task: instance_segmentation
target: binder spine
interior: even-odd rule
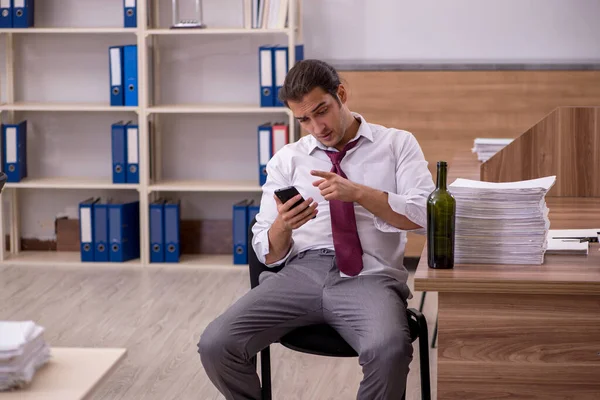
[[[124,28],[137,28],[137,13],[136,0],[123,0],[124,12]]]

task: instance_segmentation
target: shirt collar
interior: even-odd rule
[[[351,141],[357,140],[362,136],[371,141],[373,141],[373,134],[371,129],[366,120],[360,114],[353,112],[350,113],[361,121],[360,125],[356,135]],[[309,134],[307,138],[307,150],[308,154],[312,154],[315,149],[319,148],[323,150],[332,150],[336,151],[336,149],[325,146],[316,139],[311,135]]]

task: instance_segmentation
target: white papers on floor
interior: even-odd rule
[[[44,328],[36,324],[32,321],[0,321],[0,391],[12,390],[24,387],[32,381],[37,370],[47,362],[50,358],[50,350],[44,339]]]
[[[503,138],[476,138],[474,141],[474,145],[472,149],[472,153],[477,153],[478,160],[484,162],[486,161],[513,141],[515,139]]]
[[[547,236],[550,225],[548,217],[549,210],[546,205],[545,196],[555,182],[556,176],[543,177],[545,178],[514,182],[496,183],[462,179],[455,180],[448,188],[456,200],[455,263],[510,264],[542,264],[547,246]]]

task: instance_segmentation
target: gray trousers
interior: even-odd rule
[[[406,285],[390,277],[371,275],[344,278],[340,277],[333,251],[323,249],[297,254],[279,273],[265,272],[261,274],[261,283],[243,296],[222,314],[209,324],[201,336],[198,346],[201,361],[210,380],[228,400],[248,399],[261,400],[260,382],[255,367],[251,360],[257,353],[295,328],[305,325],[327,322],[359,353],[358,363],[362,366],[363,376],[357,396],[359,400],[401,399],[405,389],[406,380],[412,358],[412,347],[406,313],[406,299],[408,292]]]

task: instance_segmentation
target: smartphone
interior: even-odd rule
[[[281,202],[284,203],[300,193],[298,191],[294,186],[291,186],[279,189],[274,192]],[[301,199],[290,208],[294,208],[306,200],[302,196]],[[312,219],[316,219],[316,215],[315,214]]]
[[[288,186],[290,187],[287,187],[275,190],[275,194],[279,199],[282,203],[285,203],[292,198],[297,195],[300,194],[297,189],[293,186]],[[305,200],[303,197],[290,208],[293,208],[301,204]]]

